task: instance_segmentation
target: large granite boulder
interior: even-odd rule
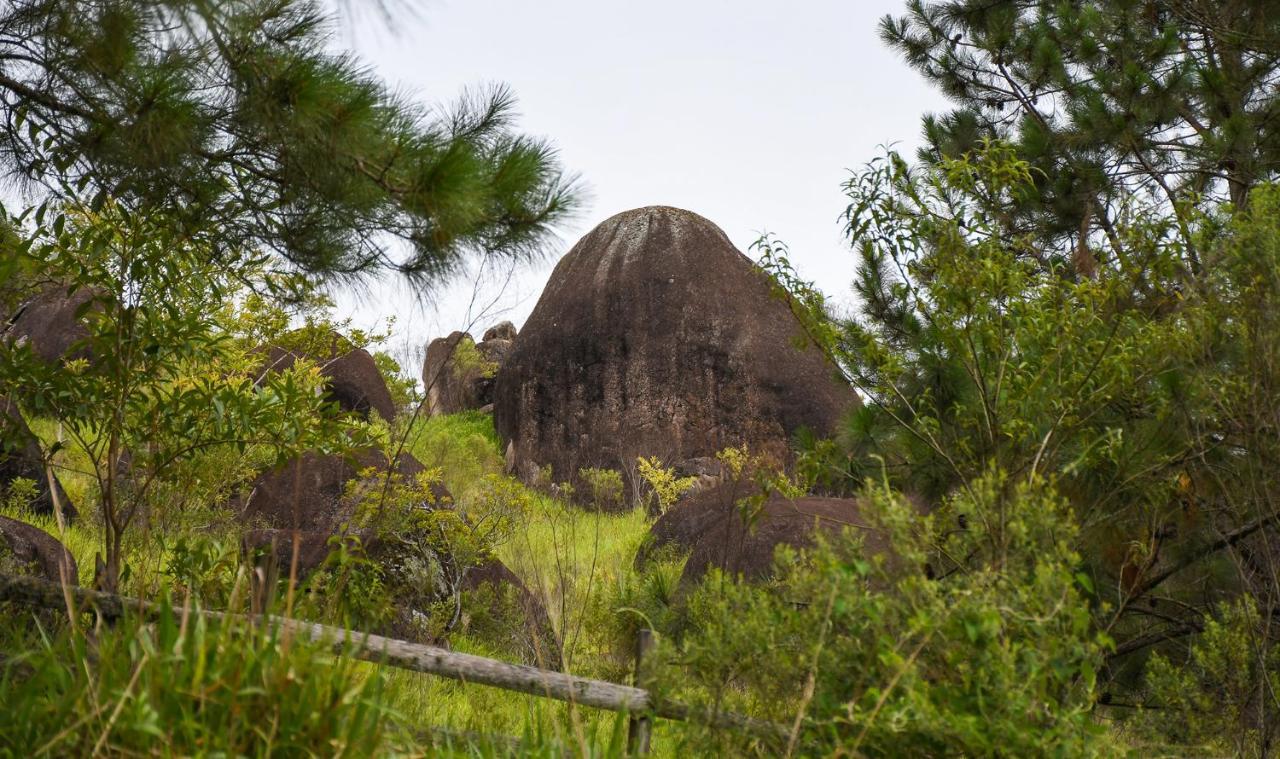
[[[497,374],[494,413],[497,430],[508,448],[508,464],[527,482],[548,465],[554,481],[576,481],[580,467],[631,471],[638,456],[655,456],[682,469],[687,461],[709,457],[725,447],[744,444],[784,462],[789,458],[789,437],[802,426],[822,436],[833,433],[842,415],[860,401],[819,349],[806,344],[805,333],[785,302],[773,297],[769,281],[712,222],[688,211],[655,205],[615,215],[591,231],[558,263],[541,297]]]
[[[73,585],[78,583],[78,569],[75,559],[62,543],[47,533],[27,523],[0,515],[0,573],[35,576],[55,582],[61,582],[64,576]]]
[[[681,580],[682,586],[698,581],[713,567],[748,580],[764,580],[773,573],[775,549],[783,544],[798,549],[810,547],[818,531],[836,534],[847,528],[862,534],[864,551],[870,554],[889,554],[890,544],[885,532],[865,518],[863,503],[859,499],[818,497],[786,498],[777,494],[767,497],[748,522],[737,503],[742,494],[728,484],[722,484],[685,498],[655,522],[644,547],[637,557],[637,566],[643,566],[649,557],[665,549],[688,554]]]
[[[35,483],[35,499],[29,506],[37,514],[53,514],[55,496],[64,516],[69,520],[77,517],[77,512],[55,475],[51,482],[45,468],[45,460],[39,440],[26,423],[11,396],[0,394],[0,488],[4,488],[20,477]]]
[[[466,410],[483,409],[494,402],[495,375],[510,352],[516,336],[516,328],[509,322],[503,322],[485,331],[482,342],[476,343],[469,333],[456,331],[446,337],[433,340],[428,346],[423,367],[422,378],[427,397],[428,412],[432,415],[451,414]]]
[[[371,354],[363,348],[358,348],[342,335],[334,332],[318,340],[309,340],[306,348],[274,346],[267,349],[267,357],[260,373],[289,370],[303,355],[315,363],[325,379],[328,397],[342,409],[357,413],[368,420],[371,411],[376,412],[386,421],[393,421],[396,414],[396,408],[387,385]]]

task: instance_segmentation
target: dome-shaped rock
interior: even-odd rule
[[[790,435],[803,426],[820,435],[832,434],[845,411],[859,402],[856,395],[816,346],[802,347],[805,333],[785,302],[773,297],[769,281],[712,222],[688,211],[656,205],[626,212],[604,221],[581,240],[557,265],[542,295],[499,370],[495,394],[495,424],[509,451],[508,462],[526,481],[547,464],[555,481],[576,480],[580,467],[597,467],[630,472],[638,456],[655,456],[674,466],[741,443],[785,461]]]

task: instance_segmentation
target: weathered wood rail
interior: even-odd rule
[[[728,712],[706,711],[655,697],[645,689],[452,651],[443,648],[388,638],[368,633],[270,615],[248,615],[190,609],[185,611],[213,619],[238,618],[278,625],[280,630],[331,646],[335,653],[356,659],[599,709],[683,721],[697,721],[713,727],[740,731],[756,737],[785,740],[788,732],[784,726]],[[65,611],[69,602],[78,610],[94,609],[105,618],[119,618],[129,611],[154,618],[163,612],[160,606],[139,599],[107,594],[33,577],[19,577],[0,574],[0,600],[33,607]],[[182,608],[175,608],[174,614],[185,613]]]

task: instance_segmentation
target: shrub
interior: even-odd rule
[[[663,467],[661,461],[656,457],[638,457],[637,462],[637,473],[650,487],[651,513],[663,514],[678,500],[681,495],[696,484],[697,477],[678,477],[674,469]]]
[[[1242,757],[1266,757],[1279,739],[1277,722],[1280,717],[1280,646],[1269,633],[1274,623],[1262,618],[1251,596],[1246,595],[1218,606],[1216,617],[1205,620],[1203,633],[1194,640],[1187,653],[1174,659],[1161,653],[1153,654],[1147,666],[1148,700],[1154,708],[1142,711],[1138,723],[1147,736],[1162,743],[1193,747],[1204,755],[1232,755]]]
[[[1064,502],[1044,483],[1016,484],[990,474],[950,502],[938,516],[920,521],[905,500],[879,487],[868,490],[869,511],[892,537],[894,556],[865,556],[854,534],[824,542],[809,556],[779,552],[780,581],[762,586],[724,583],[710,576],[689,599],[690,631],[679,641],[666,640],[656,686],[665,692],[713,708],[742,709],[793,727],[789,748],[806,754],[887,755],[1091,755],[1104,752],[1105,737],[1092,718],[1095,679],[1106,640],[1092,629],[1076,555],[1069,546],[1075,530]],[[720,751],[743,748],[723,745],[729,738],[721,734],[705,738]]]
[[[617,470],[587,467],[578,469],[578,475],[590,505],[597,510],[615,511],[623,507],[623,495],[624,491],[622,476]]]

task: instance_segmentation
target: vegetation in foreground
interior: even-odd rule
[[[33,421],[82,519],[38,518],[24,511],[39,483],[15,481],[4,492],[5,512],[43,526],[77,554],[83,583],[153,600],[179,612],[152,622],[6,608],[0,619],[0,754],[623,754],[625,718],[363,664],[246,621],[203,622],[187,608],[248,609],[249,584],[227,495],[262,469],[302,452],[405,447],[430,468],[423,481],[386,488],[407,503],[443,480],[457,499],[420,566],[454,579],[424,624],[456,648],[625,681],[637,627],[656,629],[660,642],[641,683],[662,697],[773,721],[783,729],[772,741],[690,722],[658,724],[658,754],[1275,755],[1280,745],[1280,560],[1276,487],[1280,288],[1276,15],[1259,2],[915,2],[882,33],[960,107],[926,123],[927,150],[913,162],[891,152],[850,179],[846,234],[858,258],[859,312],[841,315],[791,268],[779,240],[760,241],[761,262],[810,334],[867,399],[836,440],[796,439],[797,472],[734,471],[760,488],[858,496],[893,550],[872,555],[852,532],[824,538],[811,552],[780,552],[773,580],[753,585],[713,572],[696,586],[680,585],[680,555],[632,567],[652,512],[670,504],[676,478],[649,460],[649,502],[619,516],[579,509],[504,477],[490,421],[481,414],[386,423],[345,416],[324,401],[317,369],[305,361],[273,378],[250,379],[259,347],[333,331],[315,286],[381,267],[433,282],[473,250],[523,256],[534,250],[577,198],[546,145],[513,132],[504,93],[465,104],[440,121],[403,106],[346,60],[324,53],[322,16],[296,0],[250,5],[28,2],[0,9],[3,164],[45,191],[37,207],[4,216],[2,296],[10,306],[30,287],[76,288],[90,294],[80,355],[50,364],[19,344],[0,346],[0,383]],[[341,550],[313,579],[277,593],[275,611],[350,626],[380,623],[402,587],[357,552]],[[546,608],[551,634],[531,656],[495,598],[458,595],[457,571],[499,555]],[[598,506],[621,497],[617,472],[580,472]],[[409,243],[410,256],[391,262],[376,241],[387,230]],[[414,401],[393,360],[379,359],[406,406]],[[392,510],[391,535],[420,526],[412,512]]]

